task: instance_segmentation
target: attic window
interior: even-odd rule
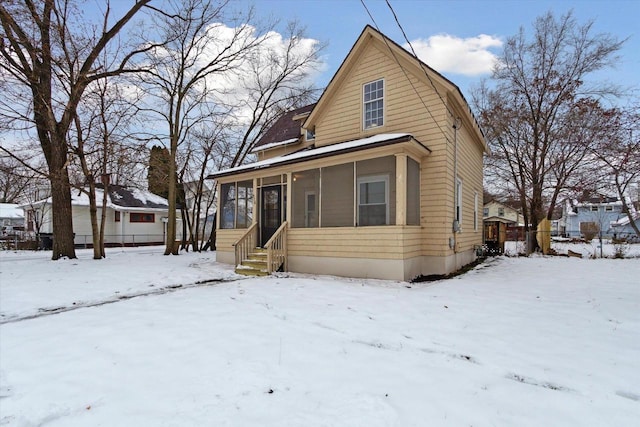
[[[384,108],[384,80],[381,79],[376,81],[365,84],[363,88],[363,103],[364,129],[369,129],[382,126],[384,122],[383,118]]]
[[[315,138],[315,132],[312,130],[306,129],[306,140],[309,141],[314,140]]]
[[[614,211],[613,206],[609,205],[605,206],[605,211],[608,212],[612,212]]]
[[[591,206],[590,209],[593,212],[597,212],[598,210],[598,206]]]

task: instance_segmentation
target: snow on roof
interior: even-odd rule
[[[281,146],[284,146],[292,144],[297,142],[300,140],[297,138],[292,138],[283,141],[275,142],[266,144],[259,146],[254,147],[250,152],[250,153],[254,153],[260,151],[262,151],[274,148]]]
[[[0,218],[10,219],[8,218],[17,219],[24,219],[24,214],[23,210],[18,204],[4,203],[0,203]]]
[[[610,223],[612,227],[621,227],[626,225],[630,223],[629,216],[626,214],[616,221],[611,221],[611,223]],[[634,221],[640,219],[640,212],[634,212],[630,215],[634,218]]]
[[[622,201],[620,200],[617,200],[613,201],[594,201],[576,202],[575,206],[578,207],[605,206],[617,206],[622,205]]]
[[[405,138],[413,138],[411,134],[407,133],[395,133],[393,134],[380,134],[361,139],[344,142],[307,150],[303,150],[296,152],[233,168],[225,169],[210,175],[209,178],[213,178],[251,170],[266,168],[280,164],[291,163],[298,160],[302,161],[308,158],[338,154],[343,151],[348,151],[357,148],[364,148],[377,144]]]
[[[159,205],[167,207],[168,203],[167,199],[152,193],[148,191],[144,191],[139,189],[134,189],[131,191],[134,198],[142,202],[143,204],[148,205],[152,204]]]
[[[139,211],[166,211],[168,207],[168,201],[165,199],[150,192],[138,189],[130,189],[123,187],[113,185],[109,187],[109,197],[107,203],[107,208],[111,208],[116,210]],[[71,191],[72,206],[90,206],[89,198],[87,193],[75,189]],[[104,190],[100,188],[96,188],[96,204],[100,209],[103,205]],[[37,206],[52,203],[52,197],[32,203],[23,205],[23,207]]]

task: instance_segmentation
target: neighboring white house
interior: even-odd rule
[[[22,230],[24,226],[24,213],[22,208],[17,204],[4,203],[0,203],[0,224],[2,235],[6,235],[10,232],[16,229]]]
[[[168,200],[147,191],[110,185],[107,198],[105,232],[105,246],[122,245],[159,244],[165,243],[166,229],[166,223],[168,215]],[[72,209],[74,241],[77,246],[90,246],[92,242],[92,233],[88,195],[77,190],[72,190]],[[51,197],[43,200],[22,206],[27,216],[27,230],[35,232],[45,236],[53,232],[51,209]],[[98,222],[101,218],[103,193],[102,185],[96,192],[98,211]],[[181,227],[177,226],[178,239],[181,238]]]
[[[524,217],[519,211],[507,205],[498,202],[494,200],[485,203],[483,207],[483,221],[491,221],[502,220],[502,222],[511,223],[515,225],[524,225]]]

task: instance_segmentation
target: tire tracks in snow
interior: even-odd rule
[[[187,289],[212,286],[218,284],[240,281],[245,279],[238,277],[222,277],[224,278],[209,279],[197,281],[189,284],[180,284],[170,285],[150,290],[115,296],[110,298],[97,301],[81,302],[75,302],[70,306],[64,306],[49,308],[38,308],[39,312],[20,316],[20,315],[4,318],[0,320],[0,325],[14,323],[68,312],[80,309],[107,305],[142,297],[161,295]]]

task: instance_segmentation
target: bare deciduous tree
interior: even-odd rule
[[[140,83],[154,104],[148,109],[157,114],[166,125],[171,159],[170,163],[168,200],[169,204],[165,255],[178,253],[179,248],[176,244],[176,214],[177,176],[176,163],[179,146],[184,143],[193,128],[203,121],[213,109],[208,103],[212,101],[211,96],[217,89],[212,81],[216,76],[222,79],[224,74],[238,67],[242,61],[264,39],[255,35],[255,30],[248,24],[253,13],[235,19],[238,24],[234,27],[225,26],[225,11],[228,1],[216,3],[210,1],[190,0],[185,1],[168,1],[166,7],[155,15],[154,19],[164,45],[148,51],[147,62],[150,68]]]
[[[12,89],[2,100],[3,121],[15,127],[34,127],[47,164],[52,196],[53,227],[54,235],[52,260],[62,257],[75,258],[71,209],[71,198],[69,176],[68,134],[77,114],[77,109],[89,84],[127,71],[129,61],[136,52],[130,52],[112,69],[95,68],[100,54],[125,26],[150,0],[137,0],[120,19],[111,25],[108,6],[104,15],[102,23],[91,32],[73,0],[16,1],[0,3],[0,77],[3,81],[3,87]]]
[[[623,211],[627,216],[631,227],[638,237],[640,237],[640,230],[636,223],[635,209],[629,196],[632,185],[640,182],[640,110],[637,106],[624,109],[613,109],[603,113],[603,117],[605,117],[606,135],[597,141],[592,154],[598,161],[602,168],[604,182],[611,183],[618,197],[622,202]]]
[[[610,95],[619,95],[616,87],[602,83],[587,84],[587,79],[592,73],[612,66],[623,43],[609,34],[594,34],[591,22],[580,26],[570,12],[558,19],[550,12],[534,20],[532,36],[528,37],[524,29],[507,40],[492,77],[495,88],[482,87],[474,95],[474,101],[483,128],[495,156],[488,161],[489,173],[508,181],[521,203],[527,230],[530,226],[535,230],[539,221],[545,217],[550,218],[559,194],[567,186],[588,157],[589,149],[593,136],[590,131],[596,129],[588,124],[598,109],[598,99]]]
[[[234,167],[244,162],[257,141],[281,114],[299,106],[308,105],[318,92],[313,85],[310,76],[318,67],[320,50],[323,46],[316,41],[305,37],[304,31],[297,22],[289,22],[282,35],[272,32],[262,42],[259,49],[254,49],[232,73],[232,87],[221,96],[216,97],[218,110],[210,113],[207,122],[199,126],[187,143],[184,157],[189,160],[178,175],[190,201],[190,208],[183,220],[187,228],[184,240],[189,242],[194,250],[200,250],[208,244],[214,244],[211,233],[207,242],[204,232],[206,221],[201,225],[203,219],[209,218],[209,211],[214,200],[214,189],[208,189],[205,181],[208,174],[225,167]],[[219,107],[226,106],[226,110]]]

